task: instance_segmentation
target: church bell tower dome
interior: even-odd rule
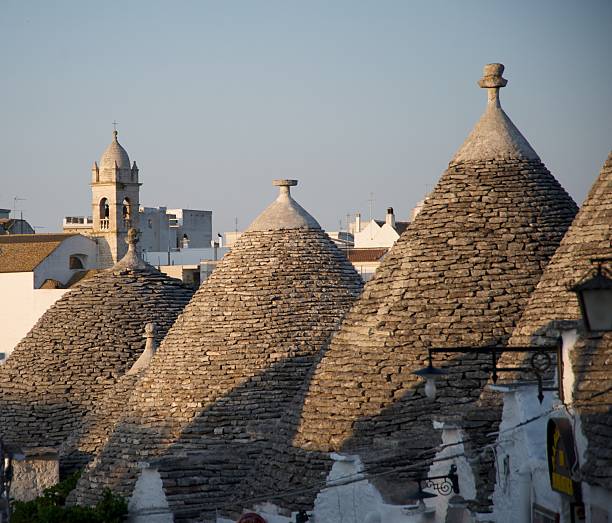
[[[115,162],[120,169],[130,169],[130,160],[127,152],[119,142],[117,138],[118,133],[115,129],[113,132],[113,139],[100,158],[100,169],[115,167]]]

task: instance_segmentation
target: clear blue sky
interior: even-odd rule
[[[3,106],[0,118],[0,207],[12,207],[14,195],[27,199],[17,203],[32,224],[46,227],[38,232],[59,230],[62,216],[90,214],[90,169],[110,141],[113,119],[119,121],[119,139],[141,168],[141,205],[212,209],[215,233],[233,229],[236,216],[241,230],[275,197],[272,178],[299,178],[294,197],[327,228],[334,231],[347,214],[359,211],[367,218],[369,193],[374,192],[376,215],[392,205],[400,219],[432,187],[485,108],[486,94],[475,85],[486,62],[504,62],[509,86],[502,91],[502,105],[561,184],[581,203],[612,146],[612,4],[609,0],[401,1],[161,1],[0,0],[0,92]]]

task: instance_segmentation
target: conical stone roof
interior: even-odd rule
[[[161,340],[194,293],[178,280],[169,277],[137,259],[134,252],[135,246],[132,242],[128,254],[112,268],[100,272],[71,289],[48,310],[17,346],[5,364],[0,367],[0,436],[7,442],[23,448],[32,447],[59,447],[74,430],[78,429],[84,417],[130,368],[143,351],[145,341],[143,336],[146,323],[153,322],[157,327],[157,339]]]
[[[554,346],[560,341],[561,331],[576,328],[581,331],[581,316],[576,295],[567,289],[587,274],[593,271],[592,259],[612,256],[612,153],[611,152],[597,179],[533,292],[509,341],[510,346]],[[601,337],[580,336],[571,353],[572,365],[566,372],[572,372],[576,379],[573,398],[565,398],[566,403],[573,403],[574,410],[580,414],[584,433],[588,440],[587,461],[581,472],[589,483],[612,488],[611,463],[604,457],[611,455],[610,438],[602,437],[612,424],[612,414],[609,407],[612,399],[607,369],[612,353],[612,338],[607,334]],[[490,511],[491,495],[498,479],[494,453],[486,453],[472,465],[478,496],[471,506],[480,511]],[[495,427],[501,422],[504,397],[499,392],[486,388],[465,418],[465,427],[483,426],[483,412],[487,412],[487,427]],[[498,366],[512,368],[528,366],[531,355],[523,353],[504,353],[499,361]],[[472,444],[477,448],[493,444],[497,437],[493,430],[477,433],[473,428],[469,431]],[[500,375],[497,384],[506,384],[530,378],[520,373],[505,373]]]
[[[593,268],[592,259],[608,257],[612,256],[612,151],[603,166],[598,178],[592,187],[580,210],[548,266],[514,332],[511,341],[516,344],[555,344],[559,336],[559,321],[580,320],[581,316],[576,294],[567,289]]]
[[[481,85],[489,90],[489,102],[485,115],[450,164],[416,218],[392,248],[345,319],[312,376],[302,404],[288,412],[273,451],[264,453],[247,491],[240,494],[245,498],[272,496],[272,501],[291,509],[310,507],[332,463],[324,457],[330,450],[359,454],[370,478],[383,471],[382,480],[401,485],[401,481],[426,470],[440,442],[440,435],[432,430],[432,420],[443,414],[459,415],[478,398],[487,376],[476,356],[439,355],[436,365],[446,367],[451,375],[440,383],[436,402],[426,399],[423,384],[412,372],[426,365],[427,347],[476,346],[506,343],[547,263],[555,251],[578,208],[547,169],[499,106],[498,91],[505,84],[500,63],[487,66]],[[404,474],[388,474],[402,466],[421,464],[420,469]],[[302,492],[278,499],[278,493],[294,489]],[[384,497],[386,486],[379,484]]]
[[[563,330],[577,328],[580,335],[570,354],[571,368],[565,369],[565,373],[574,375],[574,387],[566,401],[571,404],[581,420],[581,429],[588,442],[584,464],[580,463],[583,481],[612,490],[612,439],[609,434],[612,423],[612,390],[610,386],[610,363],[612,359],[612,331],[594,337],[585,332],[576,294],[568,289],[585,277],[594,275],[596,264],[591,260],[608,259],[602,264],[607,276],[611,278],[612,250],[612,155],[611,151],[596,181],[557,251],[548,266],[516,328],[511,341],[518,344],[554,344]]]
[[[228,499],[265,444],[265,435],[277,425],[282,414],[300,389],[316,355],[322,350],[363,287],[358,274],[313,218],[291,198],[288,187],[296,183],[290,180],[277,180],[282,194],[253,223],[219,264],[211,276],[201,287],[160,346],[156,356],[139,382],[114,433],[94,464],[81,478],[73,500],[79,503],[93,503],[106,485],[125,495],[131,495],[138,472],[137,462],[146,462],[159,470],[167,498],[176,520],[200,516]]]

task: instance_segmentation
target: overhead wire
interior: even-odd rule
[[[237,506],[249,506],[249,504],[314,492],[319,492],[333,488],[345,486],[355,483],[377,478],[396,473],[414,470],[440,462],[448,461],[462,457],[468,458],[464,451],[431,459],[426,459],[406,465],[396,466],[384,471],[365,475],[364,470],[338,477],[331,481],[326,480],[317,482],[308,487],[277,492],[255,497],[236,500],[229,503],[217,506],[217,510]],[[562,408],[562,405],[558,405],[538,415],[500,431],[491,432],[486,435],[491,436],[503,434],[510,432],[534,422]],[[465,444],[473,439],[468,437],[459,441],[437,446],[433,449],[426,452],[428,453],[434,452],[438,454],[443,450]],[[487,449],[495,448],[511,439],[502,439],[489,444],[473,449],[473,453],[482,455]],[[423,450],[417,457],[425,453]]]

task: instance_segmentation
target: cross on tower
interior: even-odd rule
[[[117,127],[116,127],[118,123],[119,122],[113,121],[112,123],[114,127],[114,131],[116,132],[117,131]]]
[[[371,221],[373,217],[373,206],[375,201],[374,194],[373,192],[370,193],[370,197],[367,201],[369,202],[369,219],[371,223]]]

